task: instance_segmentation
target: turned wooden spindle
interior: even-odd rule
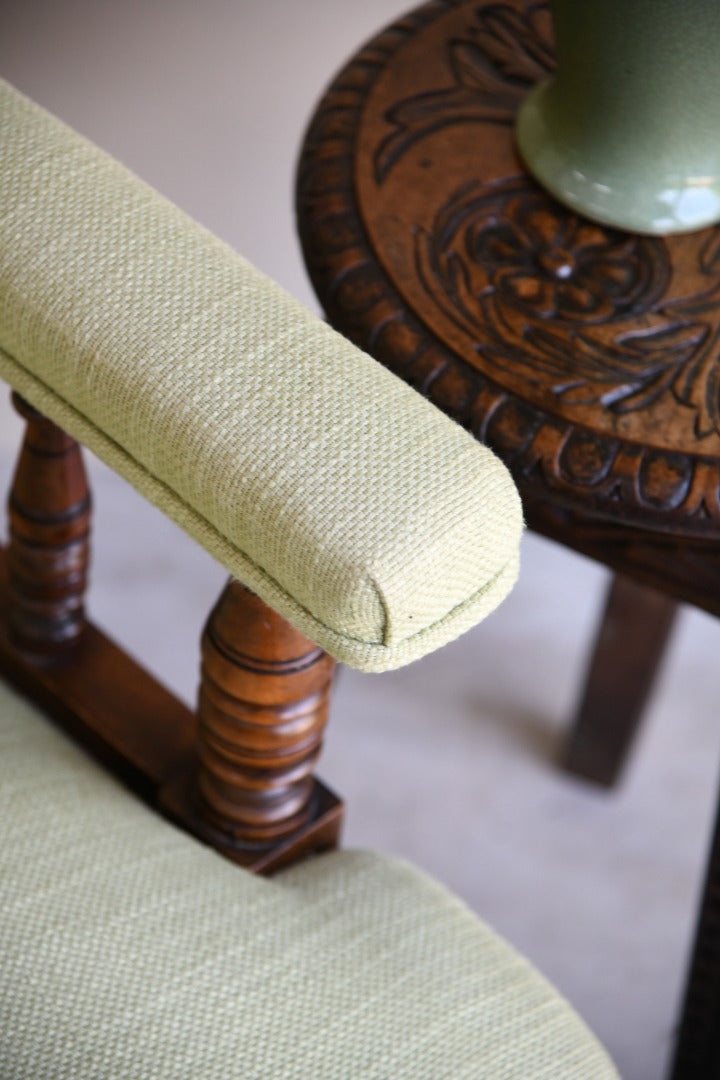
[[[271,846],[301,829],[315,813],[313,769],[320,750],[327,714],[334,661],[245,587],[231,579],[207,622],[202,641],[202,675],[199,699],[198,771],[195,781],[201,816],[211,829],[223,835],[231,843]]]
[[[75,441],[14,393],[13,404],[28,423],[9,498],[10,535],[7,554],[9,597],[9,630],[14,644],[26,651],[45,656],[63,651],[78,640],[84,625],[84,601],[89,555],[90,497],[80,448]]]

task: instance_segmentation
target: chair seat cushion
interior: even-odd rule
[[[617,1076],[607,1057],[572,1010],[527,963],[442,888],[402,862],[367,853],[335,853],[309,861],[270,880],[253,877],[176,830],[134,799],[26,703],[5,688],[0,695],[0,810],[3,842],[0,846],[0,1056],[3,1080],[131,1080],[135,1078],[226,1080],[342,1080],[346,1078],[531,1080],[605,1080]]]
[[[100,456],[224,563],[228,570],[332,655],[356,667],[379,671],[408,662],[457,636],[491,611],[515,582],[521,521],[520,502],[507,471],[494,455],[427,401],[307,311],[251,265],[107,156],[0,80],[0,375],[39,409]]]

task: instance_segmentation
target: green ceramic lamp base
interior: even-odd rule
[[[633,149],[626,139],[618,150],[608,141],[594,142],[592,130],[588,130],[586,138],[569,137],[564,128],[562,111],[554,108],[553,93],[554,84],[551,80],[535,88],[524,101],[517,115],[516,134],[518,148],[528,169],[542,185],[564,204],[593,220],[630,231],[659,235],[693,231],[720,221],[720,175],[709,168],[702,170],[701,175],[688,176],[682,169],[669,166],[657,156],[646,153],[643,148]]]

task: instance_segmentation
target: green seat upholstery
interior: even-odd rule
[[[522,958],[440,887],[403,862],[360,852],[325,855],[265,881],[237,868],[152,814],[8,689],[0,691],[0,1059],[2,1080],[344,1080],[482,1080],[609,1080],[617,1075],[604,1053],[572,1010]]]
[[[381,670],[411,661],[465,631],[491,611],[515,583],[522,520],[517,492],[503,465],[459,426],[306,310],[258,271],[114,161],[5,83],[0,83],[0,375],[29,401],[128,479],[278,612],[337,658],[362,669]]]

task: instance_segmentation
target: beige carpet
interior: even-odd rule
[[[350,803],[346,843],[402,852],[447,882],[555,980],[608,1046],[626,1080],[659,1080],[669,1053],[713,801],[720,741],[715,715],[718,624],[694,611],[683,615],[642,739],[620,791],[606,796],[562,776],[553,767],[581,673],[606,576],[596,566],[529,535],[519,587],[499,612],[466,638],[403,672],[372,677],[342,672],[322,774]],[[292,229],[292,177],[297,144],[313,102],[338,64],[361,40],[406,7],[395,0],[205,0],[125,0],[4,0],[0,71],[15,84],[98,141],[308,303],[313,303]],[[224,575],[209,559],[103,468],[93,469],[97,517],[91,613],[187,698],[195,694],[198,631]],[[8,476],[19,427],[4,400],[0,404],[0,477]]]

